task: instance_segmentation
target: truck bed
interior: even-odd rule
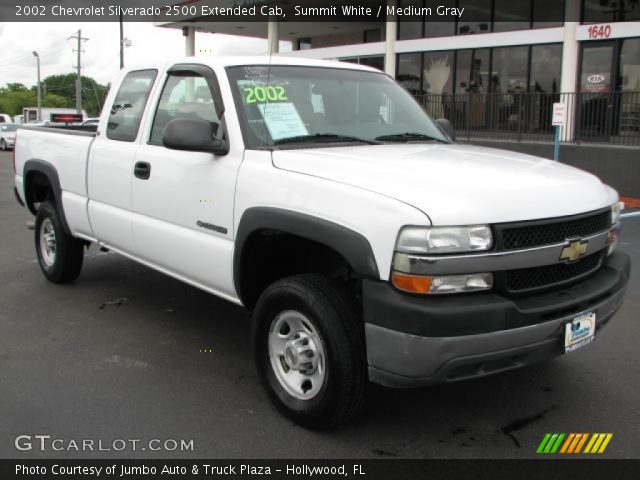
[[[68,223],[72,230],[85,231],[89,228],[86,207],[88,193],[87,184],[87,168],[90,148],[97,134],[95,126],[59,126],[43,127],[35,126],[25,126],[18,129],[14,148],[16,173],[15,180],[16,189],[23,201],[25,200],[24,179],[25,165],[45,165],[56,173],[61,187],[61,195]]]

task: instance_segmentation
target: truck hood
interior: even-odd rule
[[[273,151],[273,163],[276,168],[331,180],[378,193],[414,206],[428,215],[433,225],[458,225],[507,222],[556,217],[577,214],[609,206],[617,201],[617,193],[593,175],[578,169],[553,161],[514,152],[460,144],[438,144],[437,143],[340,147]]]

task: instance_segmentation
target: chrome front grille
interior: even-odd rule
[[[544,266],[513,270],[503,272],[505,289],[510,292],[521,293],[542,288],[570,283],[597,271],[601,267],[604,256],[603,250],[572,263],[560,263]]]
[[[496,226],[498,237],[498,245],[504,250],[517,250],[564,242],[568,239],[583,238],[609,229],[611,225],[611,209],[602,210],[572,217],[563,217],[555,219],[548,219],[539,221],[523,222],[511,224],[501,224]]]

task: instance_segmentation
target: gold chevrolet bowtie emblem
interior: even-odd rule
[[[587,249],[588,241],[582,240],[576,240],[570,242],[568,246],[563,249],[560,256],[560,261],[572,262],[577,260],[585,254]]]

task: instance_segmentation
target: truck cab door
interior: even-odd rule
[[[138,257],[177,276],[230,299],[236,299],[232,278],[233,229],[233,207],[236,179],[243,155],[242,146],[231,147],[228,154],[217,156],[211,153],[168,149],[162,143],[165,126],[173,119],[206,120],[215,126],[215,137],[229,141],[224,123],[224,107],[215,72],[207,66],[195,64],[181,64],[169,69],[145,133],[146,137],[136,154],[132,187],[133,231]]]
[[[88,169],[89,218],[94,237],[99,241],[125,253],[133,254],[135,250],[132,231],[131,196],[132,171],[136,152],[139,147],[139,129],[149,96],[157,74],[157,70],[141,70],[128,72],[123,79],[117,92],[110,105],[105,106],[110,109],[107,125],[100,125],[99,132],[91,148]]]

